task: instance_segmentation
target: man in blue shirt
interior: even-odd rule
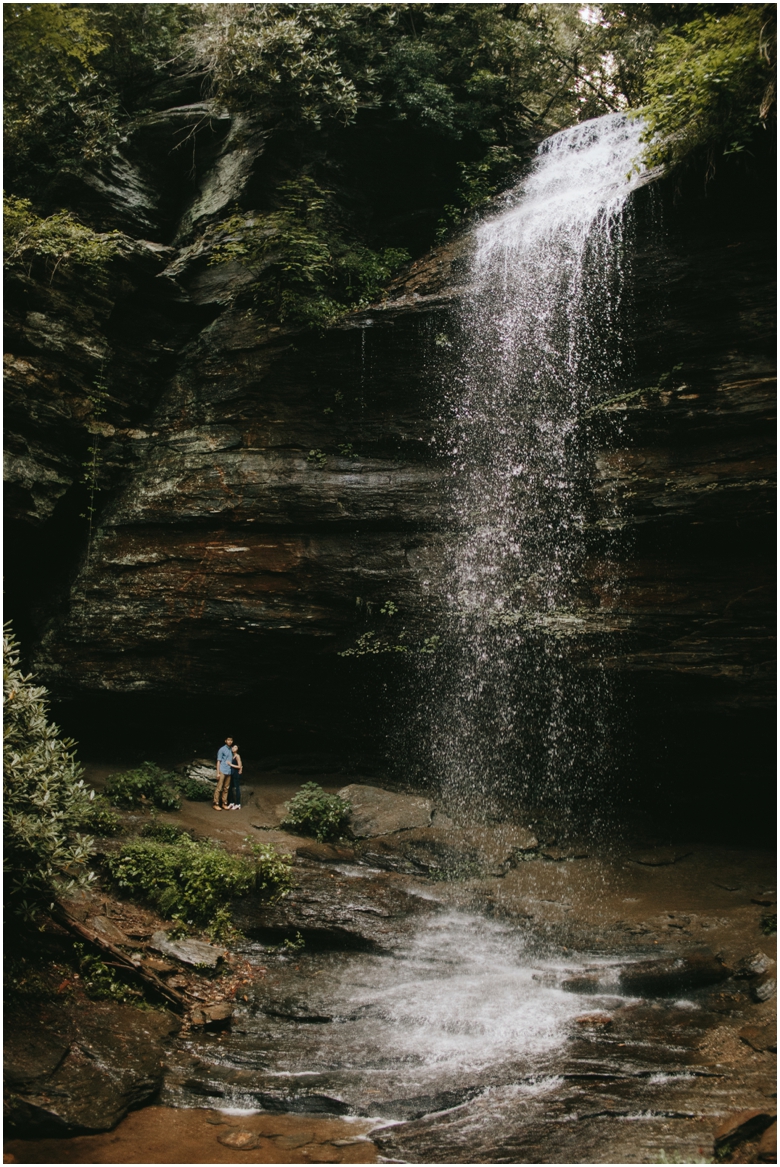
[[[227,808],[227,795],[231,772],[232,750],[233,738],[229,735],[225,740],[225,744],[219,749],[217,757],[217,783],[214,795],[213,809],[220,811]]]

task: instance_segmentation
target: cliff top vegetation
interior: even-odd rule
[[[265,136],[263,172],[244,202],[207,225],[218,245],[215,259],[238,259],[256,267],[255,303],[271,318],[320,325],[373,298],[407,258],[421,253],[512,180],[545,136],[578,121],[616,110],[643,111],[647,124],[647,162],[710,177],[724,166],[744,165],[765,149],[774,115],[775,12],[769,4],[254,4],[8,4],[4,7],[6,189],[40,215],[82,209],[63,205],[61,175],[101,167],[140,121],[166,109],[201,102],[209,108],[240,115]],[[86,225],[100,232],[106,225],[93,220]]]

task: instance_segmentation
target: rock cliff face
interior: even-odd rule
[[[57,698],[132,693],[235,696],[266,685],[291,702],[307,669],[334,680],[347,665],[337,654],[375,627],[390,600],[411,636],[424,637],[438,606],[437,583],[447,542],[446,461],[436,447],[436,422],[468,240],[460,239],[417,262],[383,302],[319,336],[265,326],[241,291],[252,275],[237,265],[210,266],[208,244],[199,232],[232,202],[247,204],[263,160],[263,135],[196,106],[150,114],[100,175],[68,176],[62,190],[97,226],[122,229],[125,241],[104,285],[53,284],[18,276],[9,289],[8,493],[13,553],[7,586],[22,635],[35,642],[33,667]],[[582,425],[594,457],[589,554],[580,591],[584,654],[595,651],[662,701],[741,710],[770,704],[774,377],[773,251],[749,183],[723,197],[672,204],[666,193],[640,192],[633,274],[633,369]],[[82,466],[95,439],[99,450],[99,504],[95,530],[88,538]],[[192,131],[197,145],[196,178],[179,163],[175,146]],[[90,396],[99,377],[108,384],[108,408],[99,420],[91,420]]]

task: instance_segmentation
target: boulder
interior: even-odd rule
[[[428,799],[416,796],[392,793],[377,787],[352,784],[338,791],[339,796],[351,803],[350,829],[357,838],[376,837],[430,825],[434,804]]]
[[[55,1008],[29,1018],[15,1016],[7,1020],[5,1058],[7,1128],[20,1135],[73,1134],[110,1130],[131,1109],[150,1099],[162,1084],[165,1038],[179,1028],[179,1022],[170,1015],[103,1001],[71,1016]]]
[[[169,940],[165,931],[161,930],[154,933],[151,938],[150,946],[162,954],[173,958],[185,964],[214,969],[223,958],[224,950],[202,941],[185,939],[179,940]]]
[[[373,838],[359,845],[357,849],[361,861],[381,869],[428,876],[437,879],[451,880],[471,878],[502,877],[517,863],[519,857],[536,849],[539,843],[530,831],[521,827],[507,825],[498,830],[479,828],[441,827],[433,826]]]
[[[249,1130],[241,1129],[231,1129],[217,1136],[217,1141],[222,1145],[236,1149],[247,1151],[257,1148],[261,1141],[259,1135]]]
[[[720,1147],[727,1148],[741,1142],[752,1139],[766,1131],[776,1120],[776,1115],[762,1109],[747,1109],[733,1113],[721,1121],[715,1132],[714,1139],[716,1151]]]
[[[195,781],[216,785],[216,764],[208,762],[204,760],[199,759],[184,767],[184,776]]]
[[[225,1002],[211,1005],[206,1005],[193,1009],[190,1014],[190,1022],[193,1026],[213,1030],[229,1028],[233,1015],[233,1008]]]
[[[754,1001],[759,1003],[767,1001],[776,995],[776,976],[772,973],[766,972],[750,985],[750,990],[751,996]]]
[[[775,1120],[764,1132],[759,1143],[757,1150],[757,1158],[758,1162],[774,1163],[777,1161],[777,1124]]]
[[[665,996],[675,994],[681,990],[699,988],[718,983],[729,978],[733,973],[709,949],[699,949],[679,956],[654,959],[623,966],[619,974],[619,983],[622,990],[633,995]]]
[[[294,886],[288,896],[273,904],[264,903],[256,896],[246,897],[233,903],[233,915],[237,927],[250,937],[275,944],[300,934],[308,945],[315,948],[342,949],[383,950],[394,943],[399,933],[414,925],[419,913],[432,909],[433,903],[390,883],[386,879],[369,877],[356,879],[313,865],[294,868]]]
[[[769,971],[776,962],[763,952],[759,950],[739,961],[734,976],[742,978],[760,976]]]
[[[763,1026],[748,1025],[738,1031],[738,1035],[745,1043],[758,1052],[771,1051],[776,1051],[777,1045],[777,1037],[775,1027],[769,1025]]]

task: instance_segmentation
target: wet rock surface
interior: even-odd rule
[[[223,958],[224,950],[202,941],[187,939],[171,940],[163,930],[154,933],[151,939],[151,945],[155,950],[184,964],[211,969],[215,969]]]
[[[738,1110],[773,1115],[775,1000],[753,1001],[748,987],[773,967],[775,940],[759,931],[765,907],[752,901],[768,887],[772,857],[699,845],[674,865],[636,864],[631,847],[618,855],[589,845],[587,858],[550,861],[525,827],[468,828],[450,825],[452,846],[461,857],[477,845],[487,861],[502,860],[515,847],[515,866],[499,870],[403,871],[378,868],[363,850],[387,841],[397,858],[406,841],[429,844],[441,827],[419,828],[344,847],[267,832],[278,849],[297,852],[290,904],[244,903],[247,939],[215,970],[198,971],[169,959],[170,976],[193,998],[190,1015],[164,1052],[160,1100],[172,1115],[169,1128],[157,1124],[155,1107],[128,1117],[115,1134],[148,1112],[148,1144],[140,1127],[132,1126],[139,1145],[163,1148],[178,1122],[201,1123],[196,1161],[372,1162],[377,1156],[411,1162],[646,1162],[674,1158],[712,1158],[716,1128]],[[43,1045],[30,1063],[18,1057],[15,1082],[20,1095],[31,1096],[67,1062],[69,1045],[59,1038]],[[239,848],[246,828],[196,802],[171,819]],[[13,1142],[18,1161],[94,1161],[101,1151],[78,1140],[65,1144]],[[134,936],[159,930],[122,906],[93,896],[80,905],[85,919],[103,915]],[[750,1128],[733,1144],[732,1161],[756,1161],[765,1130]],[[286,796],[281,785],[255,788],[255,801],[263,815]],[[310,1123],[358,1123],[324,1139]],[[588,996],[567,991],[567,981],[587,982]],[[584,848],[561,842],[556,849],[579,856]]]
[[[353,784],[339,790],[339,796],[350,803],[349,830],[357,838],[370,838],[430,825],[434,805],[430,799],[390,792],[378,787]]]
[[[23,1133],[41,1132],[62,1133],[109,1130],[132,1108],[152,1099],[162,1083],[167,1041],[181,1026],[171,1015],[109,1003],[99,1003],[77,1016],[52,1007],[40,1016],[6,1018],[5,1072],[6,1088],[5,1107],[6,1129]]]
[[[463,235],[418,260],[382,301],[317,338],[268,325],[232,299],[250,276],[240,265],[212,266],[202,228],[250,189],[264,163],[265,137],[251,119],[195,102],[145,114],[102,170],[61,176],[59,196],[97,225],[126,233],[106,284],[91,288],[14,276],[8,292],[8,509],[28,553],[49,564],[29,590],[29,576],[9,576],[12,599],[40,641],[35,667],[57,697],[99,691],[240,693],[270,659],[287,686],[303,660],[349,648],[390,594],[414,634],[425,632],[437,608],[441,568],[451,537],[443,487],[448,470],[433,443],[440,403],[431,365],[447,351],[466,274],[470,237]],[[773,263],[761,226],[712,196],[693,216],[667,202],[666,236],[641,228],[634,265],[634,371],[582,422],[593,451],[593,488],[586,517],[589,550],[578,586],[579,651],[586,662],[595,642],[613,666],[647,682],[674,680],[688,703],[710,688],[722,707],[762,709],[770,694],[771,559],[766,538],[772,505]],[[101,446],[101,514],[88,563],[79,564],[87,533],[80,523],[82,462],[96,434]],[[604,550],[603,535],[616,522],[631,535],[619,556],[620,589],[611,586],[617,565]],[[97,423],[89,396],[104,373],[110,384],[109,408]],[[191,135],[198,178],[174,147],[182,133]],[[639,191],[637,220],[643,223],[645,191]]]
[[[355,868],[346,876],[343,869],[336,874],[326,873],[305,861],[295,871],[293,890],[289,895],[277,903],[269,906],[248,897],[234,906],[235,923],[250,937],[280,941],[300,934],[307,944],[325,948],[379,950],[384,948],[420,914],[430,910],[430,904],[415,891]]]

